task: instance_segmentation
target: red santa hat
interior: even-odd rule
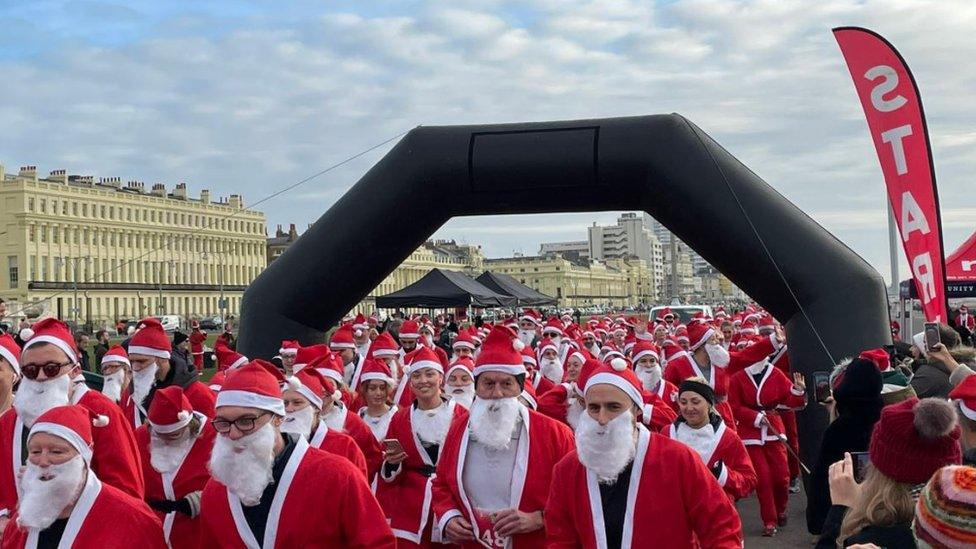
[[[295,372],[299,371],[310,364],[321,356],[327,355],[331,355],[331,351],[328,345],[324,344],[317,344],[309,346],[301,347],[296,354],[295,362],[292,367],[294,373]]]
[[[279,355],[284,356],[295,356],[298,352],[301,347],[298,341],[292,340],[283,340],[280,347],[279,351]]]
[[[538,406],[537,399],[537,394],[535,389],[532,383],[525,383],[522,391],[520,395],[526,402],[529,408],[533,410],[537,410]]]
[[[21,350],[14,339],[8,334],[5,333],[0,336],[0,356],[10,364],[15,374],[19,376],[21,372],[19,361],[20,359]]]
[[[415,352],[411,353],[411,361],[407,368],[407,376],[411,375],[414,372],[426,368],[430,368],[444,374],[444,370],[439,358],[434,351],[427,347],[423,346],[418,348]]]
[[[773,316],[768,313],[765,313],[760,316],[758,324],[759,328],[771,329],[775,329],[776,325],[776,322]]]
[[[675,342],[669,339],[665,340],[664,351],[665,364],[675,359],[688,355],[688,353]]]
[[[363,365],[362,372],[359,379],[360,388],[368,381],[373,380],[378,380],[386,382],[391,387],[395,384],[391,370],[384,361],[373,359],[365,359]]]
[[[523,320],[527,320],[532,322],[537,325],[541,325],[540,317],[539,313],[532,309],[524,309],[522,313],[518,318],[519,321]]]
[[[155,391],[148,413],[148,420],[154,432],[165,434],[174,432],[187,426],[193,416],[193,410],[181,387],[177,385],[172,385]]]
[[[462,331],[455,339],[452,343],[452,349],[465,348],[469,349],[473,351],[477,348],[474,340],[471,334],[467,331]]]
[[[527,368],[530,370],[534,369],[538,364],[535,354],[530,347],[523,347],[519,352],[522,358],[523,364],[531,365]]]
[[[564,327],[561,321],[555,318],[550,318],[547,322],[545,326],[542,331],[543,335],[549,334],[553,334],[557,336],[562,336],[563,334]]]
[[[728,315],[724,309],[723,307],[719,306],[714,309],[714,317],[717,319],[722,319],[728,317]]]
[[[321,354],[314,359],[302,369],[298,370],[293,370],[295,374],[306,369],[311,369],[316,371],[323,377],[332,379],[337,383],[344,383],[344,364],[339,356],[330,352],[325,354]]]
[[[890,354],[882,348],[874,349],[863,351],[859,354],[859,358],[867,360],[873,363],[881,373],[890,368]]]
[[[137,330],[130,340],[128,350],[129,356],[134,354],[151,356],[165,359],[169,359],[172,346],[159,320],[152,318],[145,318],[139,322]]]
[[[399,356],[399,347],[389,332],[383,332],[372,342],[368,354],[373,358],[394,357]]]
[[[469,357],[463,357],[457,359],[451,363],[445,375],[446,378],[450,376],[454,371],[459,369],[464,370],[473,378],[474,373],[474,361]]]
[[[248,362],[248,358],[224,345],[217,345],[214,350],[217,358],[217,363],[218,371],[222,371],[229,370],[241,367]]]
[[[674,314],[669,307],[665,307],[659,311],[656,320],[662,322],[666,321],[666,317],[671,316],[673,319]]]
[[[81,405],[56,406],[41,415],[31,427],[28,439],[38,433],[46,433],[59,437],[73,446],[79,453],[86,463],[91,463],[93,448],[93,438],[92,433],[93,427],[102,427],[108,424],[109,420],[106,416],[102,416]]]
[[[474,376],[487,372],[500,372],[515,376],[527,374],[521,351],[525,346],[510,329],[496,326],[487,336],[475,363]]]
[[[367,331],[370,327],[366,317],[362,313],[358,313],[352,323],[352,327],[356,336],[358,337],[362,335],[363,332]]]
[[[332,334],[329,345],[330,349],[334,350],[351,349],[355,349],[356,345],[354,339],[352,326],[348,324],[341,326]]]
[[[284,379],[282,373],[272,364],[260,359],[256,359],[234,370],[229,370],[223,383],[220,391],[217,395],[215,407],[232,406],[255,408],[268,411],[280,416],[285,416],[284,404],[281,398],[280,384]]]
[[[641,340],[636,343],[633,350],[632,360],[635,363],[645,356],[653,356],[659,359],[660,357],[660,349],[652,343],[647,341]]]
[[[957,403],[961,412],[964,416],[972,421],[976,421],[976,376],[968,376],[955,387],[948,395],[949,398]]]
[[[63,322],[54,318],[45,318],[33,324],[32,328],[33,334],[26,341],[23,347],[23,352],[32,346],[42,343],[46,343],[54,345],[64,352],[71,361],[77,362],[78,358],[78,350],[73,336],[69,327]]]
[[[103,356],[100,363],[102,367],[107,364],[115,362],[124,364],[128,366],[131,366],[126,350],[120,345],[113,345]]]
[[[601,366],[586,380],[584,388],[584,396],[593,386],[601,384],[610,384],[624,391],[638,407],[642,408],[644,404],[642,384],[630,367],[627,360],[619,357],[613,359],[610,364]]]
[[[706,343],[716,332],[710,325],[704,322],[692,322],[687,328],[687,338],[689,345],[689,350],[693,351]]]
[[[406,320],[401,325],[398,334],[399,340],[408,339],[420,339],[420,326],[418,322],[414,320]]]
[[[324,400],[327,397],[331,398],[333,402],[340,400],[342,395],[335,387],[332,381],[324,377],[315,368],[305,368],[305,369],[285,379],[281,386],[281,391],[290,390],[295,391],[303,395],[313,405],[320,410],[323,408]]]
[[[542,355],[547,349],[552,350],[558,354],[559,348],[555,342],[551,338],[546,337],[539,342],[537,350],[538,356],[542,357]]]

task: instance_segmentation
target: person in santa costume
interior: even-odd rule
[[[279,349],[278,355],[280,356],[283,368],[286,375],[292,375],[298,352],[301,346],[296,340],[283,340]]]
[[[446,379],[446,385],[445,387],[448,397],[460,404],[466,409],[470,408],[475,396],[474,379],[473,380],[474,361],[469,357],[460,357],[455,360],[448,369]]]
[[[439,531],[432,531],[436,518],[431,509],[431,484],[443,443],[452,421],[467,419],[466,409],[444,395],[441,388],[443,383],[443,369],[436,355],[429,349],[423,348],[410,366],[408,376],[415,399],[411,406],[399,410],[392,419],[386,438],[397,441],[396,446],[387,448],[376,489],[377,498],[383,508],[398,539],[398,547],[439,547],[442,541]]]
[[[524,345],[509,328],[495,326],[487,337],[477,360],[474,372],[476,396],[468,417],[454,422],[442,447],[433,488],[433,507],[442,539],[467,547],[504,546],[513,549],[541,547],[547,542],[543,519],[543,510],[549,491],[554,465],[573,449],[572,431],[565,425],[522,405],[518,399],[524,388],[526,371],[520,351]]]
[[[676,386],[686,379],[693,377],[705,378],[715,391],[717,402],[716,409],[728,428],[737,429],[731,407],[727,401],[728,387],[728,376],[726,369],[730,360],[729,352],[718,344],[718,337],[715,331],[710,325],[699,322],[692,322],[688,329],[688,351],[674,356],[668,360],[664,375],[666,380]]]
[[[85,385],[79,362],[75,339],[67,325],[56,319],[48,318],[34,323],[32,336],[26,342],[20,358],[20,368],[23,375],[13,402],[13,407],[0,417],[0,527],[9,513],[15,508],[18,498],[19,477],[18,472],[27,462],[27,433],[42,414],[57,406],[79,404],[110,420],[106,427],[96,430],[94,437],[97,444],[91,466],[101,480],[141,500],[144,490],[139,454],[133,433],[117,404],[98,391],[91,390]]]
[[[55,406],[38,417],[25,441],[29,457],[19,482],[22,493],[15,512],[3,530],[2,549],[29,549],[53,547],[99,548],[118,547],[137,547],[149,549],[162,549],[167,547],[160,522],[144,502],[102,481],[91,466],[98,437],[92,433],[105,428],[110,420],[93,412],[82,405]]]
[[[580,386],[594,369],[598,367],[603,363],[593,357],[586,351],[575,351],[568,359],[567,363],[581,362],[581,366],[577,369],[572,366],[568,371],[573,372],[573,378],[555,386],[543,395],[537,395],[537,410],[544,415],[557,420],[574,429],[583,410],[582,390]]]
[[[21,377],[21,372],[19,364],[21,351],[20,347],[11,335],[4,333],[0,335],[0,416],[12,407],[13,399],[13,391]]]
[[[395,541],[379,506],[362,476],[348,460],[312,447],[303,436],[280,433],[280,425],[286,414],[280,386],[284,376],[273,365],[262,360],[255,360],[229,374],[217,396],[216,411],[212,424],[217,433],[209,464],[212,477],[203,490],[200,507],[201,531],[198,546],[210,548],[252,548],[277,549],[305,547],[394,548]]]
[[[229,348],[222,344],[215,345],[215,353],[217,364],[217,372],[213,375],[208,383],[208,387],[212,392],[217,393],[221,388],[224,380],[228,372],[244,365],[249,361],[247,357]]]
[[[191,323],[191,332],[189,336],[189,344],[194,366],[197,372],[202,372],[204,364],[204,344],[207,338],[207,334],[202,330],[198,321],[194,319]]]
[[[453,360],[456,360],[460,358],[469,358],[473,360],[477,345],[471,333],[467,331],[462,331],[454,340],[451,344],[453,355]]]
[[[645,391],[656,395],[676,412],[678,412],[677,399],[678,395],[676,386],[663,378],[663,371],[660,364],[661,351],[655,344],[649,341],[641,340],[635,344],[632,357],[635,373],[642,383],[642,387]]]
[[[395,386],[402,374],[401,359],[400,348],[389,332],[382,332],[372,342],[368,355],[369,358],[383,362],[389,370]]]
[[[661,547],[668,548],[708,547],[713,548],[742,548],[741,523],[732,503],[698,455],[687,446],[647,430],[639,420],[643,399],[640,379],[619,360],[610,365],[602,365],[587,378],[583,391],[586,407],[576,430],[576,450],[556,465],[545,511],[546,529],[549,548]]]
[[[131,398],[129,391],[131,380],[131,369],[127,354],[124,348],[119,345],[114,345],[103,356],[99,366],[103,379],[102,393],[112,401],[117,403],[124,410]]]
[[[538,366],[538,360],[533,349],[527,347],[523,347],[521,353],[524,367],[527,373],[527,383],[532,385],[538,395],[543,395],[554,387],[555,383],[540,372]]]
[[[439,346],[435,344],[435,330],[433,325],[429,322],[420,323],[419,330],[421,335],[420,344],[428,348],[434,352],[441,363],[443,368],[447,368],[449,364],[449,358],[446,351]]]
[[[352,322],[352,333],[355,345],[356,354],[361,357],[368,357],[368,353],[371,345],[370,333],[371,327],[365,316],[359,312]]]
[[[385,439],[392,418],[398,409],[396,405],[391,404],[391,395],[395,386],[395,382],[386,363],[376,359],[369,359],[364,363],[363,373],[360,378],[359,394],[364,405],[358,409],[358,414],[368,426],[379,443]]]
[[[758,478],[757,494],[760,505],[760,513],[763,524],[763,536],[775,536],[778,527],[786,526],[790,476],[783,422],[777,411],[784,409],[799,410],[806,406],[805,382],[802,374],[795,373],[792,380],[784,373],[771,365],[766,358],[733,375],[729,382],[729,400],[739,425],[738,434],[746,446]]]
[[[359,380],[362,370],[363,361],[365,360],[367,354],[359,354],[356,343],[354,339],[354,332],[351,324],[346,324],[338,328],[333,334],[330,340],[329,345],[330,350],[341,358],[343,365],[343,375],[341,381],[343,388],[354,388],[358,386]]]
[[[281,425],[280,431],[301,436],[308,440],[310,446],[343,457],[360,470],[364,478],[368,478],[365,456],[351,437],[343,432],[329,428],[320,418],[321,409],[325,398],[335,398],[335,388],[331,380],[325,378],[313,368],[306,368],[291,376],[286,377],[282,387],[282,398],[285,404],[286,416]]]
[[[559,357],[560,353],[560,346],[558,341],[548,338],[546,338],[541,341],[537,350],[539,374],[555,384],[562,382],[564,375],[564,370],[562,362]]]
[[[966,305],[961,305],[958,310],[958,314],[955,322],[956,326],[965,328],[971,332],[976,332],[976,319],[970,314]]]
[[[382,448],[369,427],[357,413],[350,413],[346,401],[351,401],[352,397],[346,395],[337,387],[341,376],[341,360],[337,355],[331,354],[321,355],[298,373],[311,368],[319,373],[328,391],[323,393],[319,416],[323,424],[333,431],[346,434],[354,440],[366,459],[367,471],[367,478],[373,479],[382,461]]]
[[[415,320],[410,319],[401,323],[397,337],[402,348],[402,352],[404,356],[409,353],[415,350],[420,342],[420,324]]]
[[[198,380],[199,373],[190,369],[181,357],[172,353],[172,346],[160,322],[154,318],[147,318],[140,321],[129,343],[128,356],[131,366],[133,380],[132,409],[127,411],[127,417],[133,417],[136,424],[142,424],[155,392],[160,389],[174,385],[181,387],[194,410],[209,417],[213,415],[215,397],[211,389]]]
[[[757,482],[756,474],[746,449],[736,432],[727,428],[719,415],[714,411],[715,399],[714,390],[701,378],[691,378],[684,381],[679,389],[680,417],[673,423],[661,430],[662,434],[687,445],[697,452],[703,462],[713,474],[722,488],[733,502],[746,497],[755,489]]]
[[[139,446],[146,489],[145,500],[162,521],[164,537],[171,548],[192,547],[197,543],[200,528],[199,515],[201,493],[210,476],[207,465],[215,438],[215,432],[206,416],[193,410],[181,387],[171,386],[158,390],[148,411],[147,423],[136,430],[136,438]]]

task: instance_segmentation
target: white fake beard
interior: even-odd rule
[[[578,426],[579,420],[585,409],[576,397],[568,396],[567,421],[574,430]]]
[[[311,404],[301,409],[287,414],[280,427],[281,433],[291,433],[300,435],[306,438],[310,437],[312,424],[317,411]]]
[[[50,526],[67,507],[73,503],[82,490],[85,477],[85,462],[80,454],[63,463],[44,468],[28,463],[20,484],[21,492],[18,505],[18,524],[23,527],[42,530]],[[46,480],[41,480],[42,477],[51,477]]]
[[[588,414],[583,414],[576,430],[576,446],[580,462],[589,470],[593,472],[601,483],[615,483],[619,474],[633,459],[636,453],[635,433],[632,412],[628,410],[602,426]]]
[[[522,330],[520,329],[518,333],[518,338],[521,342],[527,346],[531,345],[531,344],[535,337],[535,331],[529,330]]]
[[[40,381],[23,378],[16,393],[12,404],[25,426],[30,427],[45,412],[55,407],[69,405],[69,388],[72,381],[68,375],[62,375],[56,378],[45,381]]]
[[[258,504],[264,490],[273,479],[272,468],[274,457],[275,431],[270,422],[254,432],[236,441],[224,435],[218,435],[212,451],[209,467],[211,474],[241,500],[245,506],[253,506]]]
[[[637,377],[641,380],[644,390],[651,391],[657,387],[662,377],[662,370],[659,364],[649,367],[637,366],[635,370]]]
[[[562,365],[558,359],[543,359],[540,366],[542,375],[550,380],[554,383],[560,383],[562,380],[564,372]]]
[[[720,345],[716,344],[706,344],[705,347],[711,363],[717,367],[724,368],[729,364],[730,358],[729,352]]]
[[[497,399],[475,399],[470,409],[469,424],[471,435],[475,440],[495,450],[507,449],[509,445],[520,414],[521,405],[516,396]]]
[[[588,349],[593,356],[599,356],[600,352],[600,346],[595,343],[588,348]]]
[[[411,418],[415,420],[412,426],[419,439],[424,442],[436,444],[443,444],[445,438],[450,427],[453,417],[450,407],[446,406],[441,406],[433,416],[427,416],[428,411],[418,410],[418,413]]]
[[[466,408],[470,408],[475,396],[474,383],[469,384],[464,386],[458,387],[451,386],[449,394],[450,398]]]
[[[102,389],[103,394],[114,402],[119,402],[121,398],[122,386],[124,380],[125,372],[122,368],[113,373],[105,376]]]
[[[158,370],[158,366],[154,361],[151,365],[139,371],[133,370],[132,375],[133,389],[133,393],[132,397],[137,404],[141,405],[143,401],[148,394],[156,380],[155,377]]]
[[[189,452],[197,438],[191,435],[188,429],[183,437],[175,441],[168,441],[160,438],[153,432],[150,437],[150,460],[152,468],[161,474],[173,472],[181,465],[185,457]]]
[[[345,432],[344,417],[341,413],[341,408],[337,405],[333,405],[327,414],[323,415],[321,419],[324,421],[329,429],[341,432]]]

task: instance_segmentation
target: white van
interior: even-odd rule
[[[171,332],[179,330],[182,324],[181,317],[178,315],[163,315],[154,317],[160,322],[165,332]]]
[[[679,317],[681,323],[686,324],[691,320],[696,313],[702,312],[707,317],[712,318],[712,308],[708,305],[672,305],[668,306],[656,306],[650,310],[649,319],[653,322],[660,314],[663,309],[668,308]]]

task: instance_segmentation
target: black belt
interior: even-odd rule
[[[422,475],[429,478],[434,475],[436,471],[436,466],[430,465],[425,465],[419,470]]]

